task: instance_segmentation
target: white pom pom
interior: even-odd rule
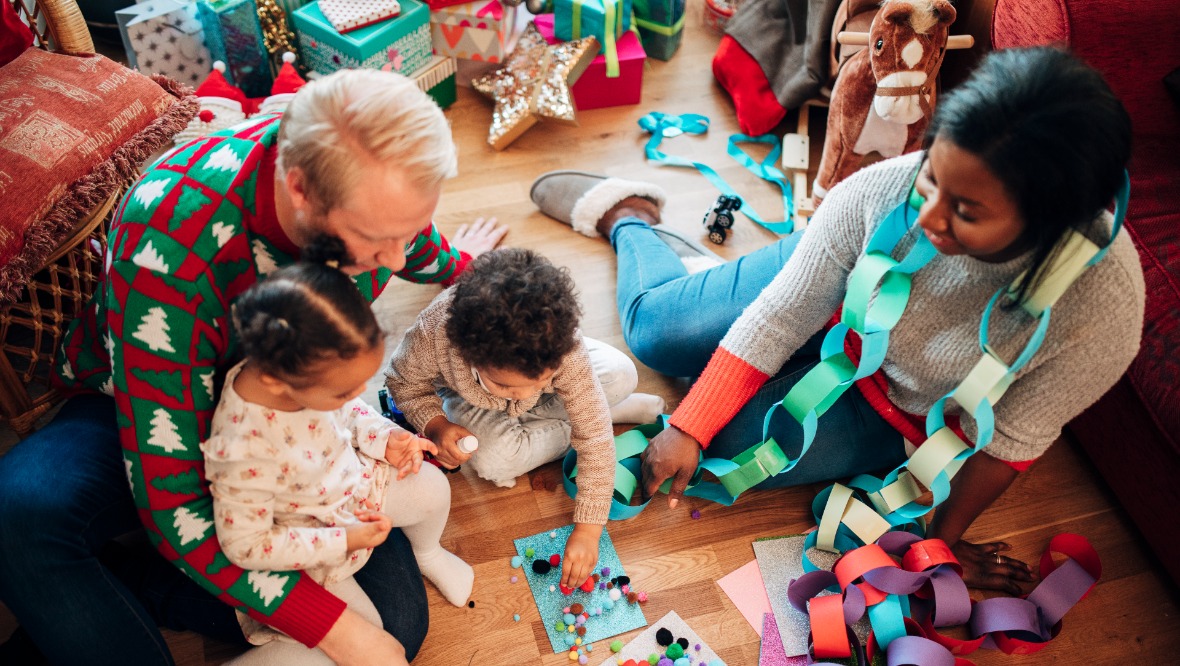
[[[293,52],[288,51],[283,53],[282,58],[283,63],[294,63],[296,57]]]
[[[226,64],[222,61],[218,60],[213,63],[213,69],[219,72],[224,73],[226,70]]]

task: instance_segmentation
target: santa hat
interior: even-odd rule
[[[283,64],[273,84],[270,96],[263,100],[258,109],[258,113],[269,113],[283,111],[293,98],[296,92],[308,82],[300,75],[294,66],[295,54],[291,52],[285,52],[282,57]]]
[[[200,110],[185,129],[175,135],[174,142],[178,145],[189,141],[232,126],[246,119],[247,115],[246,110],[250,103],[242,90],[230,84],[224,76],[225,64],[219,60],[213,63],[213,70],[196,89],[196,94],[200,103]]]

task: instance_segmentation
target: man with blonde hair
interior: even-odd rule
[[[237,356],[228,315],[234,299],[258,279],[299,258],[300,248],[319,232],[341,238],[351,256],[344,268],[371,301],[394,275],[415,282],[449,282],[472,257],[497,245],[507,229],[483,218],[460,228],[451,246],[431,223],[443,180],[456,172],[455,150],[445,117],[434,102],[405,77],[375,70],[341,71],[303,87],[284,115],[264,115],[176,148],[152,165],[126,196],[110,231],[110,248],[102,282],[87,310],[73,323],[59,359],[59,380],[74,395],[52,422],[0,458],[0,597],[22,623],[22,630],[53,663],[172,664],[158,626],[194,630],[244,645],[234,607],[345,664],[404,664],[416,654],[427,630],[427,599],[407,539],[396,529],[356,579],[381,612],[385,630],[370,624],[300,572],[247,572],[230,564],[219,548],[199,444],[207,435],[221,375]],[[129,560],[126,548],[110,542],[142,526],[161,557],[149,551]]]

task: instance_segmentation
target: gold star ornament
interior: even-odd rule
[[[576,125],[575,108],[570,88],[582,74],[599,52],[599,42],[593,37],[552,45],[548,44],[533,24],[529,23],[501,68],[472,82],[473,88],[493,100],[495,105],[487,142],[496,150],[502,150],[542,119]]]

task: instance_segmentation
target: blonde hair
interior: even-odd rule
[[[433,187],[457,173],[456,151],[448,123],[438,105],[410,79],[397,73],[365,69],[339,71],[308,83],[296,95],[285,112],[279,129],[277,168],[281,174],[296,167],[304,173],[308,197],[315,206],[324,211],[330,210],[355,187],[362,171],[375,163],[404,170],[410,184],[420,187]]]

